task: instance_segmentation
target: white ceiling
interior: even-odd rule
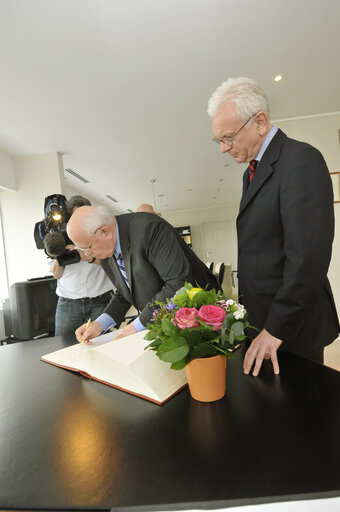
[[[119,201],[116,206],[121,210],[135,210],[141,202],[156,203],[156,211],[162,211],[223,205],[237,202],[240,192],[241,176],[245,166],[234,164],[228,156],[221,155],[213,142],[206,105],[211,93],[224,80],[231,76],[248,76],[258,80],[269,95],[273,119],[278,119],[340,111],[340,0],[153,0],[0,0],[0,150],[13,156],[45,153],[57,151],[63,153],[65,168],[70,168],[91,182],[85,186],[66,173],[68,186],[90,197],[112,205],[104,196],[108,193]],[[285,77],[280,83],[274,83],[273,77],[279,73]],[[153,192],[152,179],[156,179]]]

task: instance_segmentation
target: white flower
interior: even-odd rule
[[[234,304],[234,300],[230,299],[229,298],[226,302],[227,305],[233,305]]]
[[[243,319],[246,313],[245,309],[242,306],[241,308],[233,313],[234,318],[238,320],[241,319]]]

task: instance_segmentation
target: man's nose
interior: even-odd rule
[[[230,151],[228,150],[230,150],[232,146],[229,145],[222,142],[220,142],[220,152],[222,153],[226,153]]]

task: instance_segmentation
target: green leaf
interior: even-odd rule
[[[216,355],[217,352],[215,348],[212,344],[203,343],[199,343],[194,349],[191,354],[190,359],[200,358],[209,356]]]
[[[208,303],[206,302],[208,294],[203,289],[195,294],[192,300],[193,304],[193,308],[194,307],[198,309],[203,305],[205,305]]]
[[[239,322],[236,322],[231,325],[231,329],[233,332],[235,336],[241,336],[243,333],[243,323],[238,321]]]
[[[202,324],[201,331],[202,339],[205,341],[210,341],[214,339],[219,335],[218,331],[215,331],[210,327],[205,324],[203,326]]]
[[[171,364],[171,369],[178,370],[180,370],[184,368],[187,364],[185,360],[186,359],[182,359],[181,361],[175,362]]]
[[[165,335],[168,336],[172,336],[177,334],[178,330],[178,328],[170,321],[166,319],[163,319],[162,322],[162,330],[163,330]]]
[[[155,338],[157,335],[153,330],[149,330],[151,331],[148,331],[144,337],[144,339],[149,341],[155,339]]]
[[[189,307],[188,305],[190,301],[189,297],[186,292],[175,296],[173,299],[173,303],[178,306],[181,307]]]
[[[240,336],[235,336],[235,340],[238,341],[242,341],[248,337],[246,335],[242,335]]]
[[[149,347],[157,347],[157,348],[161,345],[162,341],[160,338],[157,338],[149,344]]]
[[[187,355],[189,351],[189,347],[184,338],[179,336],[175,338],[170,338],[161,345],[157,351],[157,355],[161,360],[169,362],[177,362],[183,359]]]
[[[226,316],[224,322],[226,322],[226,326],[229,328],[234,320],[234,317],[232,312],[228,312]]]
[[[193,329],[186,328],[181,331],[181,336],[183,336],[190,345],[195,345],[200,342],[201,338],[201,333],[199,329],[197,329],[193,328]]]

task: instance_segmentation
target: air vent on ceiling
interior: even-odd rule
[[[106,195],[107,198],[116,203],[118,203],[118,200],[117,200],[110,195]]]
[[[65,169],[65,172],[67,172],[81,181],[85,183],[89,183],[89,181],[81,176],[77,173],[76,172],[69,168]]]

